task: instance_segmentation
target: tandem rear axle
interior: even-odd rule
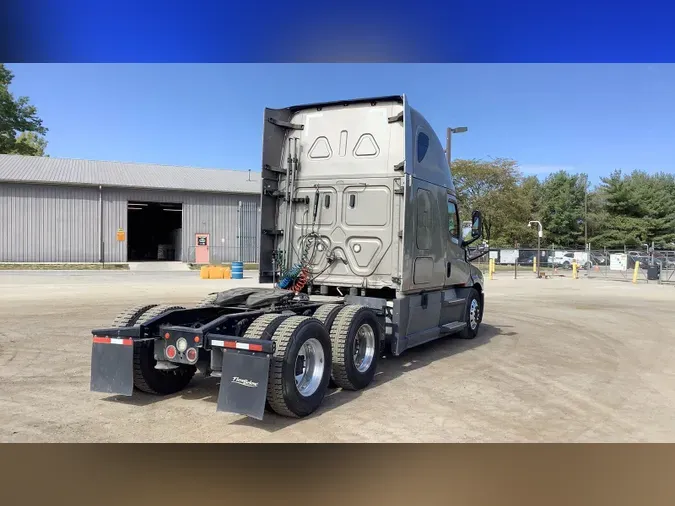
[[[283,289],[234,289],[211,296],[194,308],[151,304],[132,308],[119,315],[112,327],[92,330],[91,391],[130,396],[135,388],[150,394],[169,395],[184,389],[197,371],[221,378],[217,410],[238,413],[262,420],[266,404],[279,414],[296,417],[307,416],[320,405],[331,379],[342,388],[359,389],[368,385],[374,374],[384,333],[384,313],[365,306],[338,303],[325,304],[310,301]],[[332,342],[337,343],[337,349],[333,349]]]
[[[192,309],[179,306],[150,304],[133,307],[118,316],[111,327],[92,330],[91,391],[129,396],[136,390],[155,395],[172,395],[185,388],[197,372],[221,378],[216,410],[246,415],[258,419],[263,418],[266,407],[283,416],[302,417],[309,415],[319,407],[330,384],[349,390],[361,390],[372,382],[380,356],[387,346],[395,356],[408,348],[451,333],[457,333],[466,338],[475,338],[482,315],[483,295],[474,288],[426,294],[388,301],[380,298],[352,296],[333,302],[317,302],[288,290],[259,288],[239,288],[211,295]],[[428,327],[428,315],[442,316],[437,325]],[[409,332],[417,327],[423,330]]]

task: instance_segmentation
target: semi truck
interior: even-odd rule
[[[318,410],[330,386],[359,391],[371,385],[381,356],[388,352],[397,357],[410,348],[451,335],[470,340],[478,334],[485,307],[483,276],[468,254],[468,246],[482,236],[482,216],[479,210],[473,211],[468,232],[461,225],[457,197],[451,171],[450,137],[453,130],[448,129],[445,148],[427,120],[401,95],[310,104],[264,110],[260,212],[259,285],[209,294],[192,308],[160,303],[140,304],[121,313],[107,328],[93,329],[90,391],[126,396],[138,391],[165,397],[183,390],[197,373],[220,379],[216,410],[262,419],[266,411],[300,419]]]

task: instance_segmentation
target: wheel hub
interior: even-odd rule
[[[469,321],[471,329],[474,330],[477,328],[480,316],[479,311],[480,310],[478,301],[474,298],[471,303],[469,315]]]
[[[354,346],[353,359],[354,365],[359,372],[363,373],[369,369],[374,359],[376,347],[375,338],[375,334],[372,328],[369,324],[363,324],[358,330],[354,342]]]
[[[324,374],[325,364],[323,348],[318,340],[314,338],[309,338],[301,347],[296,358],[294,371],[295,373],[295,383],[299,393],[305,397],[310,396],[316,392],[320,384]]]

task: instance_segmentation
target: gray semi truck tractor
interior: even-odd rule
[[[484,311],[484,277],[468,256],[467,246],[482,236],[481,212],[474,210],[469,235],[464,237],[450,165],[450,141],[445,149],[427,121],[402,95],[266,109],[264,116],[260,221],[259,286],[212,293],[193,308],[154,303],[132,307],[118,316],[109,328],[92,330],[91,391],[130,396],[137,390],[156,395],[171,395],[185,388],[196,373],[221,378],[216,409],[262,419],[266,409],[288,417],[304,417],[318,409],[330,385],[349,390],[365,389],[372,381],[382,353],[401,354],[407,349],[451,334],[468,340],[477,336]]]

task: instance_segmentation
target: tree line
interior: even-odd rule
[[[536,246],[538,226],[527,227],[530,220],[540,221],[543,228],[542,246],[572,249],[584,249],[586,242],[594,249],[621,249],[625,247],[642,250],[643,245],[653,243],[658,249],[675,249],[675,175],[663,172],[649,174],[638,169],[628,173],[617,170],[601,178],[599,184],[591,187],[586,173],[577,174],[562,170],[548,175],[544,180],[523,174],[514,160],[501,158],[489,160],[453,160],[452,171],[464,219],[468,220],[472,209],[480,209],[484,217],[484,234],[490,247]]]

